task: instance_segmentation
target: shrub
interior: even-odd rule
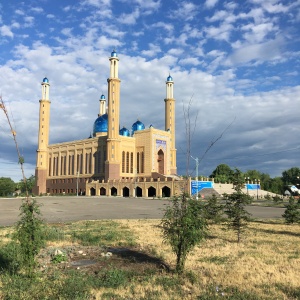
[[[25,200],[20,207],[21,213],[20,212],[21,219],[17,223],[16,227],[16,231],[15,238],[19,241],[20,245],[20,251],[23,265],[28,276],[32,277],[34,273],[34,269],[36,265],[35,258],[39,251],[44,245],[43,230],[43,222],[40,216],[41,215],[39,207],[36,200],[30,199]]]
[[[176,197],[166,209],[161,224],[163,233],[164,241],[170,245],[177,258],[176,261],[176,272],[181,274],[184,270],[184,267],[187,256],[192,249],[203,240],[207,232],[207,225],[206,220],[203,214],[203,204],[200,202],[189,198],[186,194],[182,194],[180,197]]]
[[[300,222],[300,215],[299,206],[295,201],[294,197],[290,197],[289,200],[289,204],[288,204],[284,213],[282,216],[284,217],[285,221],[287,224],[291,224]]]

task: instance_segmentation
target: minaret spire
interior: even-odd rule
[[[173,90],[174,86],[174,82],[172,77],[169,73],[169,75],[166,82],[166,90],[165,109],[165,129],[166,131],[170,131],[171,137],[171,141],[170,139],[171,145],[170,144],[171,155],[171,168],[170,170],[171,174],[177,174],[176,158],[175,137],[175,102]]]
[[[50,103],[49,96],[50,86],[49,81],[46,76],[42,81],[41,86],[42,84],[42,97],[40,101],[39,99],[40,104],[39,113],[39,123],[38,142],[37,157],[36,172],[35,170],[36,179],[35,194],[39,195],[47,192],[46,188],[46,184],[48,164],[48,154],[49,134],[50,112]]]
[[[100,101],[100,109],[99,116],[100,116],[106,113],[106,100],[104,95],[102,94],[99,101]]]
[[[120,165],[121,161],[120,138],[119,132],[120,122],[120,80],[118,77],[118,67],[119,59],[115,50],[114,49],[109,59],[110,63],[110,76],[107,80],[108,82],[108,122],[107,145],[107,158],[105,168],[105,179],[120,179]]]

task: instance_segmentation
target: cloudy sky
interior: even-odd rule
[[[0,92],[8,110],[13,126],[16,131],[21,152],[24,156],[26,177],[34,174],[37,143],[39,101],[41,97],[41,81],[45,75],[50,80],[51,120],[50,143],[81,139],[89,136],[99,110],[99,97],[103,92],[107,98],[107,78],[109,74],[109,55],[115,48],[120,59],[119,74],[121,81],[121,126],[130,127],[138,118],[147,126],[164,129],[164,112],[165,82],[170,72],[174,80],[174,92],[176,100],[176,131],[178,174],[185,174],[186,141],[184,112],[190,103],[190,120],[192,129],[191,154],[200,159],[199,174],[209,176],[218,164],[224,163],[242,170],[256,169],[272,176],[280,176],[283,171],[292,167],[300,167],[300,79],[300,0],[248,0],[234,1],[208,0],[204,1],[154,0],[44,0],[8,1],[0,0]],[[5,176],[18,181],[21,176],[14,145],[4,113],[0,110],[0,177]],[[194,172],[192,160],[190,171]]]

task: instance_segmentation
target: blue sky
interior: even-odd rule
[[[176,132],[178,173],[184,174],[186,145],[184,110],[190,105],[190,117],[192,128],[191,155],[201,158],[212,143],[219,138],[227,126],[231,125],[205,155],[200,164],[199,173],[209,176],[219,163],[224,163],[242,170],[256,169],[272,176],[280,176],[283,171],[295,166],[300,167],[299,142],[300,120],[299,116],[300,86],[299,80],[300,48],[300,1],[259,0],[239,1],[208,0],[204,1],[132,0],[96,0],[68,1],[46,0],[8,1],[0,0],[0,92],[10,113],[20,146],[21,151],[25,158],[25,171],[27,176],[34,174],[37,140],[39,100],[41,96],[41,81],[45,75],[50,79],[51,119],[50,143],[54,143],[80,139],[88,137],[99,110],[99,97],[103,92],[107,97],[108,57],[115,48],[120,59],[119,76],[121,80],[121,125],[130,128],[138,117],[147,127],[151,124],[157,128],[164,129],[164,113],[165,81],[170,72],[174,80],[174,92],[176,100]],[[0,112],[0,177],[7,176],[17,181],[21,178],[13,143],[4,114]],[[195,174],[192,164],[189,171]]]

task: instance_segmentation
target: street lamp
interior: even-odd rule
[[[260,183],[259,179],[255,179],[256,186],[257,194],[257,201],[258,199],[258,195],[259,181]]]
[[[78,185],[79,175],[79,171],[77,171],[77,198],[78,196]]]
[[[245,180],[246,181],[247,193],[249,196],[248,186],[250,178],[248,177],[246,177]]]
[[[196,194],[196,200],[198,200],[198,172],[199,164],[199,160],[198,158],[194,158],[193,156],[190,157],[196,161],[196,191],[197,189]]]

